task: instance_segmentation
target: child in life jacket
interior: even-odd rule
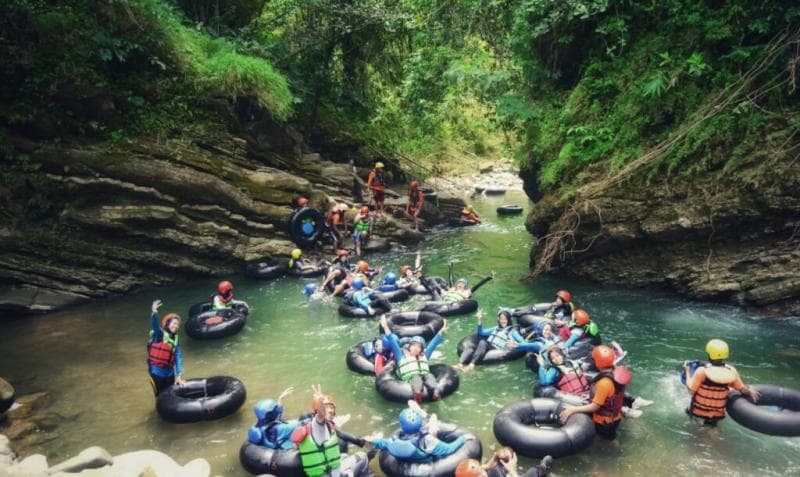
[[[179,340],[178,333],[181,320],[180,316],[174,313],[169,313],[159,320],[158,310],[162,305],[161,300],[154,300],[151,307],[151,329],[147,345],[148,369],[154,394],[158,396],[161,392],[173,385],[180,386],[183,382],[182,353],[178,342]]]

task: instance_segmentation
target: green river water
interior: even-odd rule
[[[248,301],[253,311],[242,333],[222,340],[202,342],[182,336],[186,377],[230,375],[240,378],[247,387],[248,399],[237,414],[216,421],[191,424],[167,424],[156,415],[144,360],[150,302],[159,297],[165,302],[161,312],[176,311],[185,316],[188,307],[212,292],[217,279],[208,279],[96,303],[49,315],[5,320],[0,338],[0,374],[15,385],[19,395],[42,390],[50,394],[49,410],[71,418],[50,432],[51,440],[29,451],[45,453],[53,464],[91,445],[101,445],[114,454],[145,448],[161,450],[182,463],[201,456],[210,461],[213,475],[248,476],[238,462],[238,450],[253,420],[252,406],[258,399],[277,396],[287,386],[297,390],[285,400],[286,414],[292,417],[309,407],[311,383],[336,396],[339,414],[352,415],[344,430],[362,434],[394,432],[400,405],[384,401],[374,389],[373,379],[350,372],[345,365],[346,348],[377,333],[377,321],[340,318],[334,305],[307,304],[301,292],[304,282],[290,277],[266,283],[233,276],[236,298]],[[579,455],[556,460],[554,475],[800,475],[800,438],[771,437],[750,431],[727,419],[716,429],[707,429],[689,421],[683,412],[689,397],[677,378],[677,370],[685,359],[704,358],[703,346],[710,337],[723,337],[731,346],[731,360],[747,383],[772,383],[798,387],[800,363],[800,319],[764,320],[734,307],[696,303],[670,295],[544,277],[531,284],[518,280],[526,272],[531,238],[524,229],[522,217],[496,218],[493,208],[505,201],[527,202],[522,192],[512,192],[505,199],[477,198],[475,208],[489,220],[480,227],[431,233],[421,247],[427,274],[445,276],[447,261],[454,261],[458,276],[465,275],[473,282],[494,269],[498,276],[476,294],[483,308],[492,315],[500,305],[515,306],[550,300],[556,289],[566,287],[600,325],[604,336],[618,340],[629,353],[626,363],[635,374],[629,390],[655,401],[639,419],[625,420],[616,443],[596,439],[592,447]],[[484,443],[484,459],[498,446],[492,432],[492,419],[502,405],[530,397],[534,376],[521,361],[479,368],[463,377],[458,392],[441,402],[425,405],[443,419],[471,429]],[[455,365],[457,341],[474,330],[475,318],[471,315],[449,319],[450,331],[435,357]],[[402,263],[413,263],[414,250],[370,257],[371,262],[396,270]],[[521,459],[526,468],[533,461]],[[378,473],[377,458],[371,464]]]

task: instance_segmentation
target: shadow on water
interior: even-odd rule
[[[229,374],[243,379],[248,391],[247,403],[237,414],[218,421],[180,425],[165,423],[156,415],[147,377],[144,352],[150,301],[163,298],[165,311],[185,312],[191,304],[202,300],[213,290],[216,280],[208,279],[89,305],[47,316],[7,320],[0,338],[0,374],[16,384],[20,394],[46,390],[50,395],[50,410],[72,419],[51,431],[55,438],[29,451],[46,453],[53,464],[91,445],[102,445],[114,454],[145,447],[161,450],[184,462],[200,456],[210,460],[213,475],[246,476],[238,461],[238,449],[253,418],[251,408],[259,398],[278,395],[282,389],[295,385],[296,391],[285,400],[286,414],[291,417],[307,409],[310,400],[309,385],[321,383],[325,391],[336,396],[339,413],[352,415],[345,428],[354,433],[391,435],[400,405],[386,402],[375,392],[373,380],[347,371],[344,354],[351,345],[376,334],[376,320],[354,320],[338,317],[335,304],[305,303],[300,291],[307,281],[285,278],[268,284],[234,276],[236,297],[249,301],[253,311],[244,332],[224,340],[201,342],[182,336],[187,377]],[[603,334],[620,342],[630,354],[626,362],[634,372],[631,391],[656,401],[639,419],[625,420],[618,440],[612,444],[598,439],[587,452],[555,462],[556,475],[800,475],[800,440],[758,435],[726,419],[717,429],[705,429],[689,421],[682,412],[689,399],[676,374],[685,359],[702,358],[704,344],[712,336],[724,337],[732,347],[732,358],[746,382],[797,385],[800,362],[797,319],[762,321],[742,310],[727,306],[694,303],[668,294],[609,287],[547,275],[530,284],[519,281],[526,272],[531,238],[524,229],[524,216],[496,218],[494,208],[510,200],[525,203],[521,192],[505,198],[475,198],[475,205],[488,223],[477,227],[431,232],[422,249],[427,274],[445,276],[449,260],[455,263],[456,276],[466,276],[473,284],[494,270],[498,276],[476,294],[490,321],[497,308],[551,300],[554,290],[567,287],[600,325]],[[487,455],[498,446],[492,433],[492,419],[499,408],[510,402],[530,397],[534,378],[521,360],[493,367],[480,367],[463,377],[459,391],[441,402],[427,405],[442,418],[473,430],[483,442]],[[474,332],[474,316],[450,318],[450,329],[439,359],[456,363],[456,345],[462,336]],[[402,263],[413,263],[415,250],[370,257],[371,262],[395,271]]]

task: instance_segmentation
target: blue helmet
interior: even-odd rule
[[[415,434],[419,432],[423,425],[423,420],[422,416],[412,409],[407,408],[402,411],[399,416],[399,422],[401,429],[404,434]]]
[[[456,283],[457,284],[462,283],[466,286],[468,286],[468,280],[465,278],[459,278]]]
[[[384,279],[384,283],[390,285],[392,285],[396,283],[397,278],[395,274],[391,272],[390,272],[385,275]]]
[[[366,342],[362,344],[362,353],[363,353],[365,357],[370,358],[375,354],[375,349],[372,341],[369,342]]]
[[[414,336],[409,340],[409,344],[416,343],[418,343],[424,348],[426,344],[426,340],[421,336]]]
[[[309,283],[305,285],[305,286],[302,293],[307,296],[311,296],[312,295],[316,292],[317,286],[315,283]]]
[[[365,284],[362,278],[355,278],[352,283],[352,287],[356,290],[360,290],[364,288]]]
[[[283,411],[283,407],[278,402],[273,399],[265,399],[257,402],[254,408],[254,412],[259,422],[273,422],[281,417]]]

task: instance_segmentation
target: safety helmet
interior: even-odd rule
[[[410,266],[406,265],[404,265],[400,267],[400,272],[401,276],[405,276],[410,270]]]
[[[706,351],[708,355],[710,360],[715,361],[723,360],[728,359],[729,355],[729,348],[726,342],[719,339],[712,339],[707,343],[706,347]]]
[[[303,293],[305,295],[310,296],[314,294],[316,292],[317,286],[315,283],[309,283],[304,286]]]
[[[177,320],[180,326],[181,319],[179,315],[175,313],[169,313],[165,315],[164,315],[161,320],[161,325],[162,329],[167,329],[169,325],[172,320]]]
[[[564,290],[560,290],[556,292],[556,297],[561,298],[561,299],[564,303],[568,303],[571,302],[571,293],[568,291]]]
[[[365,284],[362,278],[355,278],[352,283],[352,287],[356,290],[360,290],[364,288]]]
[[[474,209],[473,205],[469,204],[471,205],[467,205],[466,208],[469,211],[474,211]]]
[[[303,197],[299,197],[296,202],[297,206],[301,207],[305,207],[308,203],[309,201],[307,198]]]
[[[384,278],[384,282],[389,285],[392,285],[396,283],[397,278],[395,274],[391,272],[390,272],[386,274]]]
[[[320,399],[313,399],[312,402],[311,408],[314,413],[322,412],[326,406],[332,406],[335,411],[336,405],[335,400],[332,395],[324,395],[320,403]]]
[[[368,206],[362,206],[361,210],[360,208],[360,213],[363,215],[369,214],[370,211]]]
[[[300,249],[296,248],[291,251],[291,257],[296,260],[300,258],[302,256],[302,252]]]
[[[423,419],[421,415],[414,410],[407,408],[400,412],[398,420],[403,434],[415,434],[419,432],[423,425]]]
[[[410,337],[409,344],[417,343],[421,345],[424,348],[426,344],[426,340],[421,336],[415,336],[411,338]]]
[[[468,286],[468,280],[465,278],[459,278],[456,283],[458,283],[456,284],[462,283],[466,286]]]
[[[233,284],[229,281],[220,281],[218,285],[217,289],[220,294],[225,294],[229,292],[233,289]]]
[[[578,326],[585,326],[590,320],[590,316],[586,311],[582,309],[578,309],[573,312],[572,318]]]
[[[384,164],[381,162],[377,162],[375,165],[376,170],[377,169],[382,168],[384,168]]]
[[[612,367],[616,358],[616,357],[613,351],[609,346],[603,345],[595,346],[592,352],[592,358],[595,364],[598,369],[606,369]]]
[[[257,402],[254,408],[254,412],[256,417],[259,422],[272,422],[280,418],[284,409],[275,399],[265,399]]]
[[[410,187],[411,189],[415,189],[418,188],[418,182],[416,180],[412,180],[410,183]]]
[[[376,353],[374,345],[372,341],[367,341],[369,342],[364,342],[361,347],[362,352],[365,357],[369,359]]]
[[[483,470],[479,461],[475,459],[465,459],[460,462],[457,466],[455,470],[455,477],[480,477],[486,474]]]
[[[348,210],[349,208],[346,203],[341,203],[336,206],[340,212],[341,211],[344,212]]]
[[[357,266],[356,268],[358,272],[366,272],[369,268],[369,264],[367,261],[361,260],[357,262]]]

